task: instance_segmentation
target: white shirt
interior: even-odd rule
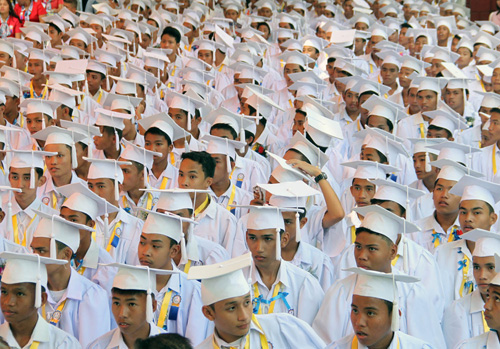
[[[252,292],[256,283],[260,294],[264,300],[270,301],[277,286],[280,290],[278,294],[283,293],[283,298],[274,301],[274,313],[288,313],[297,317],[311,325],[324,297],[324,293],[317,279],[307,272],[295,266],[288,262],[281,260],[277,276],[275,281],[269,290],[262,280],[255,264],[252,265]],[[261,301],[259,310],[263,314],[267,314],[270,306]],[[254,313],[256,310],[256,306],[260,303],[255,299],[256,295],[254,292]],[[287,293],[286,297],[284,293]]]
[[[196,266],[213,264],[225,261],[230,259],[229,253],[220,245],[204,238],[202,238],[193,234],[189,234],[186,243],[187,258],[190,262],[190,267]],[[179,264],[178,268],[187,273],[186,264]]]
[[[250,349],[261,349],[261,344],[260,338],[263,333],[268,343],[270,348],[295,348],[322,349],[325,345],[323,342],[307,323],[297,318],[285,313],[276,313],[278,314],[256,315],[256,318],[261,328],[260,330],[252,320],[249,331],[250,335]],[[213,341],[221,348],[232,348],[243,349],[246,342],[246,335],[232,343],[227,343],[220,338],[215,332],[195,348],[198,349],[214,349]]]
[[[395,331],[393,339],[387,349],[426,349],[430,349],[433,347],[425,342],[417,338],[408,335],[399,331]],[[354,333],[333,343],[326,347],[328,349],[351,349],[354,337]],[[358,342],[358,349],[369,349],[365,346],[362,343]]]
[[[271,173],[271,167],[270,163],[267,158],[259,154],[253,150],[249,148],[244,157],[245,159],[249,159],[254,161],[258,163],[261,171],[263,172],[264,176],[265,179],[266,177],[266,182],[269,178]],[[252,187],[250,191],[254,190],[253,189]]]
[[[54,184],[53,180],[48,171],[46,171],[44,175],[47,179],[45,184],[37,189],[37,197],[41,200],[43,204],[48,206],[55,210],[60,210],[62,204],[65,199],[62,195],[58,193],[57,188]],[[80,183],[87,187],[86,182],[78,177],[73,170],[71,180],[69,184]]]
[[[222,207],[227,210],[232,214],[238,219],[244,214],[248,213],[248,209],[240,208],[233,208],[229,205],[243,205],[247,206],[253,198],[247,191],[240,188],[231,181],[228,189],[222,194],[218,198],[211,188],[208,188],[211,192],[212,199],[218,203]]]
[[[445,311],[442,324],[446,342],[449,348],[454,348],[463,341],[480,335],[485,333],[483,318],[484,302],[478,288],[471,293],[461,298],[454,301]]]
[[[105,229],[103,219],[100,217],[96,218],[96,242],[106,250],[111,240],[114,229],[116,234],[120,236],[118,243],[116,247],[111,246],[109,253],[117,263],[124,263],[134,265],[138,265],[138,247],[142,230],[143,221],[126,213],[123,209],[120,209],[115,219],[109,222],[108,231],[104,233]]]
[[[231,254],[233,247],[235,237],[236,225],[236,217],[223,207],[215,202],[216,201],[210,198],[210,202],[206,208],[195,217],[195,219],[199,224],[194,227],[193,231],[196,235],[217,243],[221,245]]]
[[[62,302],[66,301],[59,321],[55,326],[63,330],[78,339],[83,348],[86,348],[89,343],[110,330],[111,315],[108,296],[104,289],[80,275],[72,268],[68,286],[58,303],[53,300],[50,292],[47,293],[47,301],[46,305],[47,319],[50,319],[50,315],[55,311]],[[39,311],[43,317],[43,306]]]
[[[158,324],[160,314],[163,302],[168,292],[172,291],[172,296],[168,305],[169,309],[162,329],[170,333],[176,333],[189,338],[193,345],[196,346],[206,338],[209,333],[208,320],[202,313],[201,288],[201,283],[196,280],[187,280],[187,274],[180,272],[177,274],[172,274],[166,286],[162,288],[159,292],[155,292],[155,298],[158,304],[154,317],[155,323]],[[169,318],[173,315],[172,308],[173,301],[175,296],[180,296],[180,301],[177,316],[174,320]],[[178,270],[175,266],[173,270]]]
[[[243,157],[236,155],[235,165],[232,171],[230,178],[233,184],[247,192],[252,192],[254,187],[258,184],[263,183],[267,183],[269,176],[266,177],[265,173],[260,164],[256,161]],[[248,152],[252,152],[251,148]],[[255,154],[259,157],[261,155]]]
[[[500,183],[500,151],[496,143],[489,146],[481,149],[481,153],[473,154],[473,169],[480,172],[485,176],[483,179],[491,182]],[[495,162],[497,173],[494,173],[493,164],[493,152],[495,152]]]
[[[0,335],[8,344],[12,349],[29,349],[34,342],[38,342],[38,349],[51,349],[55,348],[66,349],[73,349],[82,348],[79,342],[73,336],[58,328],[49,324],[39,315],[38,319],[27,346],[22,347],[18,344],[11,330],[8,321],[0,325]]]
[[[458,345],[456,348],[459,349],[476,349],[480,348],[495,349],[500,349],[500,343],[498,333],[494,331],[490,331],[488,332],[473,338],[466,340]]]
[[[178,170],[175,166],[175,159],[173,165],[170,161],[166,168],[161,174],[158,179],[153,173],[153,171],[149,171],[149,185],[154,188],[159,189],[172,189],[177,187],[178,174]],[[169,160],[171,157],[169,154]]]
[[[116,328],[106,333],[88,345],[87,349],[130,349],[125,343],[122,336],[119,328]],[[155,336],[162,333],[166,333],[165,331],[157,327],[155,324],[151,323],[150,326],[150,332],[148,337]]]
[[[119,204],[120,208],[124,209],[128,213],[135,217],[140,219],[144,221],[147,217],[147,213],[141,209],[146,209],[151,211],[155,211],[154,208],[158,200],[160,194],[157,192],[143,192],[142,196],[139,199],[137,204],[133,201],[127,192],[121,192],[120,195]],[[147,189],[150,189],[149,185]]]
[[[436,248],[433,244],[438,242],[433,240],[438,239],[440,242],[438,246],[448,243],[450,239],[454,242],[454,236],[452,236],[452,232],[458,233],[457,230],[460,231],[460,227],[458,219],[458,215],[454,224],[447,229],[446,233],[436,219],[433,212],[432,214],[414,223],[422,230],[414,233],[407,234],[407,237],[420,245],[430,252],[435,254]],[[438,236],[432,234],[440,234]]]
[[[180,163],[181,159],[181,155],[185,152],[196,151],[200,151],[205,150],[206,147],[200,142],[191,135],[188,145],[189,149],[184,148],[186,147],[179,148],[173,147],[172,153],[174,154],[175,166],[178,167]]]
[[[398,294],[399,298],[398,303],[401,314],[400,325],[400,331],[424,340],[430,343],[437,348],[445,348],[445,342],[440,323],[441,317],[436,314],[433,306],[428,298],[427,289],[419,282],[411,284],[398,283]],[[331,343],[353,333],[353,329],[350,319],[352,297],[357,278],[357,273],[340,280],[333,284],[328,291],[313,323],[313,328],[325,342]],[[399,270],[393,268],[393,273],[402,274]]]

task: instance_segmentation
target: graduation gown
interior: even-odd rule
[[[395,331],[393,339],[387,349],[429,349],[433,347],[431,345],[417,338],[408,335],[399,331]],[[354,333],[331,344],[326,347],[328,349],[351,349],[354,337]],[[358,349],[367,349],[367,347],[358,342]]]
[[[119,328],[115,328],[98,338],[90,344],[87,348],[90,349],[128,349],[128,347],[125,343],[122,336]],[[154,323],[150,323],[150,330],[149,337],[155,336],[167,332],[157,327]]]

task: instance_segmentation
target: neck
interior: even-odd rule
[[[221,335],[217,329],[216,327],[214,330],[217,334],[219,338],[220,338],[227,343],[232,343],[242,338],[242,337],[246,336],[246,334],[242,336],[236,336],[229,334],[225,334]]]
[[[90,92],[91,96],[95,96],[98,92],[100,88],[99,86],[97,89],[93,88],[91,89],[89,86],[89,94]]]
[[[161,161],[155,162],[153,162],[152,171],[156,178],[159,178],[163,172],[167,167],[169,162],[170,156],[170,152],[165,159],[160,162]]]
[[[371,349],[387,349],[390,345],[393,340],[394,336],[394,332],[391,331],[388,335],[380,339],[379,342],[372,345],[367,348]]]
[[[281,254],[282,258],[286,261],[292,261],[298,249],[300,242],[296,242],[296,238],[292,238],[288,244],[283,248],[281,250]]]
[[[196,209],[202,205],[203,203],[207,198],[209,194],[207,192],[205,195],[201,194],[196,196],[195,209]]]
[[[45,82],[46,84],[46,79],[44,75],[42,75],[38,78],[32,78],[33,89],[40,90],[44,87],[42,86]]]
[[[110,224],[117,216],[118,212],[112,212],[114,213],[109,213],[108,216],[108,220]],[[110,203],[112,204],[118,207],[118,204],[116,203]],[[103,216],[105,215],[101,216],[102,220],[104,221],[105,216]]]
[[[458,215],[458,213],[443,214],[436,211],[434,215],[436,220],[440,225],[445,232],[454,224]]]
[[[75,172],[79,178],[84,179],[82,180],[87,180],[90,164],[90,162],[86,161],[84,161],[82,165],[77,167],[75,170]]]
[[[171,274],[167,274],[169,275],[157,275],[156,278],[156,283],[157,291],[160,292],[167,284],[171,277]],[[173,268],[171,263],[170,266],[165,267],[167,268],[163,268],[161,269],[168,270],[172,270]]]
[[[268,289],[271,289],[272,285],[273,285],[277,278],[277,276],[281,263],[281,261],[277,260],[275,260],[266,265],[256,266],[258,272],[261,277],[262,280]]]
[[[19,115],[19,110],[16,108],[12,108],[13,110],[8,112],[4,112],[4,117],[10,124],[14,124]]]
[[[80,243],[78,249],[76,253],[76,259],[79,260],[83,260],[89,249],[91,244],[91,234],[86,233],[88,234],[84,234],[83,233],[84,237],[80,239]]]
[[[32,315],[28,317],[17,322],[9,322],[9,326],[14,337],[19,345],[23,347],[27,345],[31,337],[35,327],[38,320],[38,313],[35,311],[33,311]]]
[[[1,17],[4,21],[5,20],[9,17],[9,13],[4,13],[6,14],[2,14]]]
[[[144,191],[139,190],[147,188],[143,185],[139,188],[136,188],[132,190],[127,192],[136,205],[137,205],[140,199],[144,193]]]
[[[52,177],[53,183],[56,187],[58,187],[66,185],[71,183],[72,175],[72,171],[69,171],[69,172],[61,176],[56,177]]]
[[[446,47],[448,43],[448,38],[447,38],[443,40],[438,40],[438,46],[442,47]]]
[[[422,181],[426,188],[431,192],[434,190],[435,176],[431,176],[424,178]]]
[[[474,253],[475,246],[475,242],[468,240],[466,240],[466,245],[472,255],[473,251]]]
[[[71,274],[71,267],[68,265],[62,265],[57,271],[53,273],[48,276],[48,286],[49,290],[54,291],[60,291],[65,290],[68,286]]]
[[[222,180],[217,182],[218,183],[213,183],[211,186],[211,188],[214,192],[217,197],[219,197],[226,192],[231,185],[231,181],[228,176]]]
[[[461,106],[455,109],[454,110],[454,111],[463,116],[464,116],[465,108],[466,107],[462,104]]]
[[[257,140],[263,132],[265,128],[265,126],[261,123],[259,123],[256,127],[256,133],[254,139]]]
[[[150,331],[150,324],[144,321],[144,325],[139,328],[138,330],[133,333],[128,334],[122,333],[124,332],[121,333],[124,341],[128,348],[134,348],[135,343],[137,339],[145,339],[149,337]]]
[[[198,128],[196,129],[190,131],[190,132],[192,136],[196,139],[199,139],[200,135],[200,132]]]
[[[119,158],[120,152],[121,146],[119,147],[120,149],[116,151],[116,147],[113,143],[113,145],[107,149],[103,150],[104,154],[107,159],[113,159],[117,160]]]
[[[346,108],[346,114],[354,121],[358,117],[359,113],[359,111],[348,111]]]
[[[32,196],[32,197],[21,199],[17,199],[16,197],[16,201],[19,206],[22,210],[24,210],[31,205],[36,198],[36,193],[35,191],[35,195]]]
[[[396,91],[398,87],[398,83],[396,82],[394,82],[394,83],[390,85],[386,85],[392,89],[389,91],[389,95],[391,95]]]

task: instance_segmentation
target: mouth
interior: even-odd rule
[[[258,261],[262,261],[266,259],[265,258],[264,256],[255,256],[254,259]]]
[[[144,265],[149,266],[153,264],[153,262],[147,259],[141,259],[139,260],[141,265]]]
[[[127,323],[123,322],[119,322],[117,325],[121,328],[122,328],[124,329],[129,327],[130,325]]]
[[[367,334],[363,332],[360,331],[356,332],[356,334],[357,338],[358,336],[358,340],[362,340],[367,338],[368,334]]]
[[[249,327],[249,323],[245,324],[237,326],[238,329],[241,330],[247,330]]]
[[[475,229],[475,228],[469,225],[465,225],[463,229],[466,233],[467,232],[471,230]]]
[[[438,204],[439,206],[444,207],[449,206],[447,202],[443,201],[439,201]]]

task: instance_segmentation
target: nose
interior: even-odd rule
[[[357,255],[358,260],[361,260],[366,261],[367,259],[367,254],[365,249],[364,248],[360,248],[358,251]]]

